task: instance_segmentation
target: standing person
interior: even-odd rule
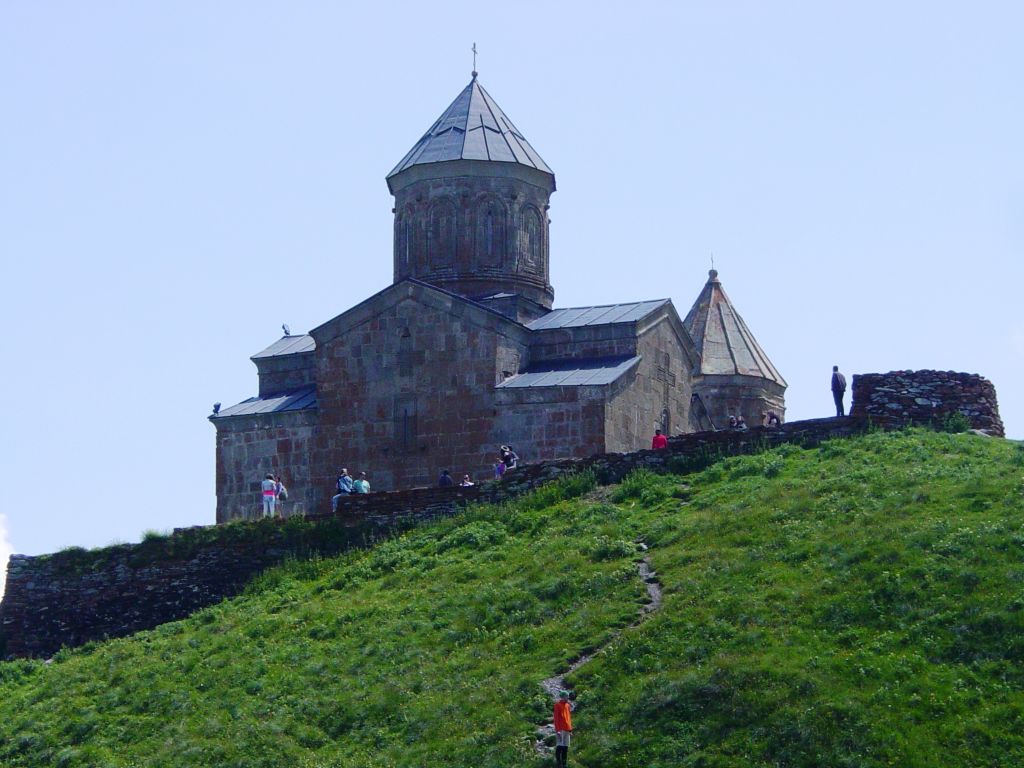
[[[367,473],[364,471],[359,473],[359,478],[353,482],[353,493],[362,494],[366,494],[370,493],[370,485],[367,479]]]
[[[661,429],[656,429],[655,434],[652,440],[651,450],[656,450],[667,449],[668,445],[667,437],[663,434]]]
[[[336,485],[337,494],[332,497],[332,512],[337,512],[339,503],[342,498],[354,492],[354,482],[352,478],[349,474],[346,468],[342,468],[337,480]]]
[[[572,729],[571,714],[571,705],[569,701],[569,694],[565,689],[559,692],[559,697],[554,706],[553,720],[556,737],[555,757],[556,765],[564,768],[567,764],[567,757]]]
[[[831,380],[831,388],[836,408],[836,417],[842,417],[845,415],[843,401],[847,385],[845,377],[839,370],[837,365],[834,365]]]
[[[506,466],[503,459],[500,456],[493,466],[494,468],[494,475],[495,479],[501,479],[506,471]]]
[[[276,506],[278,515],[284,517],[283,503],[288,497],[288,492],[279,475],[275,475]]]
[[[267,473],[261,484],[263,504],[263,517],[273,517],[275,513],[277,490],[277,485],[273,474]]]
[[[454,481],[450,474],[448,469],[443,469],[438,479],[438,487],[451,487],[454,485]]]

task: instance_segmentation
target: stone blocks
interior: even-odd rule
[[[959,413],[969,418],[972,428],[982,430],[993,436],[1004,437],[1004,429],[999,414],[995,389],[992,383],[979,375],[949,371],[920,370],[916,371],[894,371],[883,374],[854,374],[852,382],[853,401],[851,416],[879,416],[902,419],[910,423],[932,423],[939,426],[950,414]]]

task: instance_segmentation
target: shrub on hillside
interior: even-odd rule
[[[466,548],[477,550],[489,548],[504,541],[507,534],[505,527],[498,522],[477,520],[457,528],[442,538],[438,545],[438,552],[459,548]]]
[[[574,472],[563,475],[557,479],[544,485],[515,501],[514,506],[519,509],[526,510],[534,510],[543,509],[562,501],[578,498],[594,489],[597,485],[596,477],[592,469],[581,472]]]
[[[640,468],[631,472],[613,492],[610,497],[615,502],[620,502],[632,499],[638,499],[646,503],[654,503],[668,497],[670,491],[666,487],[663,479],[649,470]]]
[[[597,561],[617,559],[631,555],[636,551],[636,545],[632,542],[603,535],[599,535],[592,540],[589,550],[590,556]]]
[[[947,415],[942,424],[942,431],[949,433],[960,433],[965,432],[972,428],[969,418],[965,414],[958,412],[954,412]]]

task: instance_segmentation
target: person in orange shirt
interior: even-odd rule
[[[666,436],[662,434],[662,429],[656,429],[655,434],[652,440],[652,450],[657,450],[666,449],[668,446],[668,441]]]
[[[567,764],[567,757],[572,729],[571,714],[571,705],[569,701],[569,693],[563,689],[559,694],[559,699],[555,702],[553,718],[556,737],[555,757],[556,765],[564,768]]]

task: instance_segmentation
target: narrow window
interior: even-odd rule
[[[405,450],[412,450],[415,444],[417,436],[417,415],[416,400],[414,395],[400,395],[395,398],[394,407],[394,440],[397,448]]]
[[[494,215],[492,209],[488,209],[486,214],[485,225],[485,252],[488,257],[492,257],[494,253]]]

